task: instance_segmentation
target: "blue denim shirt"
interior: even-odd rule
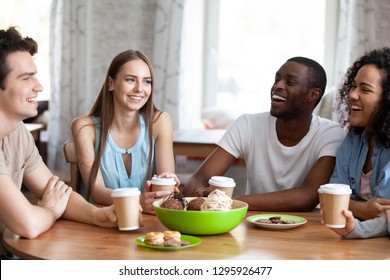
[[[360,135],[347,135],[339,149],[336,156],[336,165],[329,183],[341,183],[350,185],[352,192],[351,199],[363,199],[360,195],[360,187],[361,175],[368,151],[368,144],[365,131]],[[373,168],[370,186],[372,195],[374,197],[390,198],[390,149],[375,145],[374,152],[372,159],[372,164]]]

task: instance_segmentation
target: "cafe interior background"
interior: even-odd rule
[[[47,129],[41,133],[40,149],[50,169],[60,174],[69,174],[69,167],[65,160],[62,147],[66,141],[72,140],[70,125],[74,118],[89,111],[102,85],[109,63],[116,54],[126,49],[139,49],[145,52],[152,62],[155,70],[155,100],[157,107],[171,114],[175,130],[225,128],[241,114],[267,111],[270,105],[269,94],[276,70],[289,58],[295,56],[305,56],[313,58],[323,65],[328,75],[327,92],[315,113],[328,118],[333,118],[332,106],[335,90],[343,75],[352,62],[366,51],[377,47],[390,46],[390,2],[386,0],[222,0],[28,0],[0,0],[0,28],[6,28],[11,25],[19,26],[22,35],[32,37],[39,42],[39,52],[36,59],[40,79],[44,87],[39,100],[47,106],[34,121],[44,123]],[[202,160],[176,157],[176,172],[182,174],[191,174]],[[236,178],[238,184],[245,184],[244,166],[237,166],[229,170],[229,176]]]

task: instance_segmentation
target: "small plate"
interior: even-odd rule
[[[193,236],[185,235],[181,235],[181,240],[189,243],[188,245],[178,246],[179,247],[169,246],[163,246],[153,245],[145,243],[145,236],[140,236],[135,239],[135,242],[137,245],[149,248],[163,250],[178,250],[196,246],[200,244],[201,243],[201,239]]]
[[[295,228],[302,225],[306,223],[307,221],[305,218],[297,216],[281,214],[257,214],[259,215],[255,215],[247,217],[246,220],[255,225],[264,228],[271,229],[275,229],[279,230]],[[258,219],[267,219],[276,216],[277,216],[281,218],[281,220],[290,220],[294,222],[293,224],[279,224],[265,223],[257,222]]]

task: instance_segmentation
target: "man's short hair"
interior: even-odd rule
[[[5,79],[8,74],[10,70],[6,62],[8,55],[14,52],[21,51],[25,51],[29,52],[32,56],[36,54],[38,50],[38,46],[36,42],[32,38],[26,37],[23,38],[19,32],[15,27],[11,27],[6,30],[0,30],[0,88],[4,90],[5,88]]]
[[[304,65],[309,68],[308,69],[308,79],[309,87],[312,88],[319,88],[321,91],[320,98],[317,100],[316,105],[319,103],[325,91],[326,86],[327,82],[327,78],[326,73],[323,67],[317,62],[311,59],[304,57],[294,57],[289,59],[286,61],[291,61],[299,63]]]

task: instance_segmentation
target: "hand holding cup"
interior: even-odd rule
[[[344,228],[346,223],[346,218],[342,211],[348,210],[351,191],[349,185],[343,184],[326,184],[319,187],[318,191],[321,209],[323,214],[323,218],[326,226],[332,228]]]
[[[140,224],[140,191],[136,188],[120,188],[118,189],[114,189],[111,195],[113,201],[114,207],[117,217],[118,226],[120,230],[134,230],[139,228]]]

